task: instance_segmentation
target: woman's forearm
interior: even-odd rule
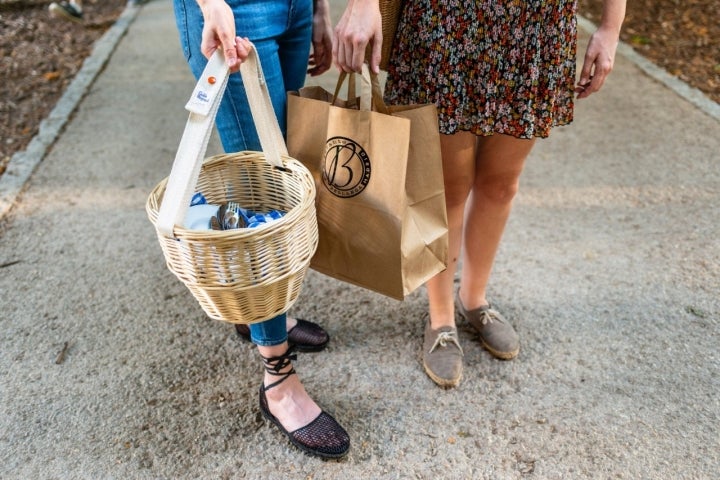
[[[619,37],[622,24],[625,16],[626,8],[626,0],[604,0],[600,24],[597,28],[613,32]]]

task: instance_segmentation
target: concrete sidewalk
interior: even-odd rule
[[[418,357],[426,314],[426,294],[422,288],[401,303],[311,272],[293,314],[321,322],[333,337],[326,352],[302,355],[296,366],[309,392],[348,429],[354,445],[343,461],[324,461],[302,455],[261,418],[256,402],[262,367],[254,347],[237,339],[230,326],[207,319],[185,287],[168,271],[143,205],[151,188],[168,174],[187,116],[183,107],[195,84],[180,53],[170,0],[156,0],[143,6],[55,144],[35,171],[0,231],[0,478],[128,479],[133,478],[492,479],[541,478],[712,479],[720,467],[720,353],[720,122],[651,77],[622,55],[603,92],[579,103],[574,124],[557,130],[533,151],[496,266],[491,292],[493,301],[517,327],[522,339],[521,355],[512,362],[495,361],[481,348],[466,323],[459,327],[465,355],[465,375],[459,389],[441,391],[424,374]],[[334,86],[334,76],[326,75],[317,82]],[[207,154],[220,151],[215,141]]]

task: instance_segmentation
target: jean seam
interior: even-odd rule
[[[287,341],[287,337],[277,340],[272,339],[270,340],[266,339],[262,341],[258,341],[255,337],[251,337],[251,341],[255,344],[259,346],[274,346],[279,345]]]

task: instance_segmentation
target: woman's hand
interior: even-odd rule
[[[312,34],[312,45],[313,49],[310,56],[308,73],[312,76],[316,76],[321,74],[328,70],[332,64],[332,52],[333,46],[332,31],[330,15],[330,9],[328,0],[314,0],[314,10]]]
[[[578,98],[585,98],[594,93],[600,90],[609,74],[612,70],[614,65],[614,58],[619,40],[616,34],[598,29],[591,37],[586,51],[579,80],[575,88],[575,92]]]
[[[247,38],[244,39],[236,36],[234,15],[228,4],[223,0],[197,0],[202,12],[204,20],[204,25],[202,34],[201,51],[206,58],[210,58],[217,48],[222,48],[227,65],[231,71],[237,71],[241,63],[249,56],[250,43]]]
[[[596,32],[591,35],[585,55],[581,72],[575,91],[577,98],[585,98],[595,92],[599,91],[608,75],[613,69],[615,55],[619,41],[619,34],[625,14],[626,0],[604,0],[603,11],[600,25]]]
[[[382,19],[380,13],[378,0],[349,0],[346,8],[334,31],[333,58],[339,69],[348,72],[360,72],[365,59],[367,45],[372,44],[372,52],[370,60],[370,68],[375,73],[379,73],[379,65],[381,57],[382,37]]]

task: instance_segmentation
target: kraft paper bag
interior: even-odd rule
[[[310,268],[335,278],[401,300],[433,276],[447,268],[448,254],[447,221],[437,115],[435,105],[385,106],[377,77],[364,69],[359,104],[355,94],[354,74],[349,76],[347,101],[336,98],[346,76],[341,74],[335,92],[331,93],[319,87],[307,87],[288,95],[288,149],[291,156],[301,161],[313,174],[316,184],[316,208],[318,217],[319,243]]]

